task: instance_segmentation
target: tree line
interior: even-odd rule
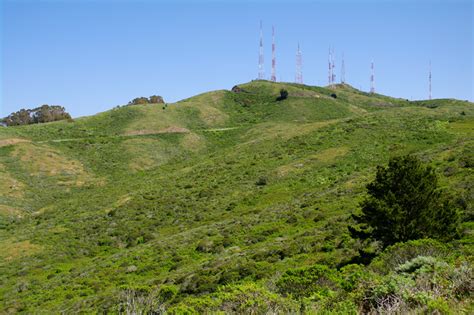
[[[39,123],[43,123],[67,119],[71,119],[71,115],[66,112],[65,108],[59,105],[49,105],[45,104],[41,106],[33,109],[22,109],[16,112],[12,113],[6,117],[0,120],[2,122],[8,126],[26,125]]]

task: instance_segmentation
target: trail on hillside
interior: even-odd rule
[[[84,137],[74,138],[54,139],[39,141],[33,141],[31,142],[39,144],[46,143],[53,143],[70,142],[87,140],[93,138],[98,139],[121,138],[130,138],[146,136],[161,134],[178,133],[183,133],[181,132],[166,132],[158,131],[154,133],[121,134],[119,135],[97,136]],[[217,128],[203,129],[199,129],[195,131],[208,132],[213,132],[228,131],[238,129],[243,127],[241,126],[235,126],[233,127]]]

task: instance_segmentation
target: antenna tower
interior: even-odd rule
[[[259,55],[258,74],[258,79],[260,80],[264,80],[265,76],[264,67],[264,53],[263,42],[263,38],[262,21],[260,21],[260,34],[259,51]]]
[[[429,63],[429,100],[433,99],[432,98],[432,79],[431,64],[431,60]]]
[[[374,78],[374,63],[372,60],[371,65],[371,74],[370,78],[371,84],[370,93],[375,93]]]
[[[333,48],[331,56],[332,60],[331,61],[332,68],[331,70],[332,78],[331,76],[332,84],[335,84],[336,79],[335,68],[335,55],[334,48]]]
[[[302,65],[302,54],[301,52],[299,43],[298,42],[298,47],[296,55],[296,71],[295,82],[301,84],[303,84]]]
[[[345,84],[345,68],[344,53],[342,55],[341,73],[341,83],[344,84]]]
[[[275,30],[273,25],[272,27],[272,66],[271,81],[276,82],[276,62],[275,45]]]
[[[332,61],[331,52],[331,48],[329,48],[328,59],[328,83],[329,87],[331,85],[332,77]]]

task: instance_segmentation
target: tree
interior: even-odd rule
[[[48,105],[46,104],[32,110],[34,123],[42,123],[55,121],[60,120],[71,119],[71,116],[66,112],[64,107],[57,105]]]
[[[135,98],[127,104],[132,105],[148,104],[149,102],[148,98],[144,97],[137,97],[139,98]]]
[[[132,101],[128,102],[128,105],[132,105],[151,104],[157,104],[164,103],[164,101],[162,97],[158,95],[153,95],[148,98],[146,97],[138,97],[133,99]]]
[[[159,104],[164,103],[164,101],[162,97],[157,95],[153,95],[149,97],[149,103],[154,104]]]
[[[287,99],[288,95],[288,91],[284,89],[281,89],[280,91],[280,95],[277,99],[277,101],[281,101]]]
[[[457,235],[457,228],[460,215],[451,198],[444,192],[438,188],[438,178],[433,168],[425,165],[416,157],[409,155],[390,159],[388,167],[378,166],[375,180],[367,185],[368,194],[361,204],[361,213],[352,215],[358,226],[349,228],[352,235],[361,238],[372,238],[381,242],[384,247],[400,242],[424,238],[432,238],[444,240],[451,239]]]

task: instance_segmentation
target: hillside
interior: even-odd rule
[[[463,237],[451,244],[428,244],[448,263],[458,266],[465,264],[472,270],[472,204],[474,197],[474,103],[449,99],[411,101],[364,93],[344,84],[332,89],[295,84],[254,81],[241,85],[238,93],[225,90],[206,93],[171,104],[125,106],[71,122],[65,121],[0,129],[0,313],[119,312],[131,298],[146,304],[148,296],[159,295],[162,306],[172,313],[213,311],[254,313],[303,311],[316,312],[322,308],[331,308],[336,312],[363,311],[355,301],[362,298],[355,293],[342,304],[329,299],[330,293],[302,301],[279,292],[276,283],[287,269],[321,264],[335,270],[359,259],[360,243],[350,237],[347,227],[365,192],[365,185],[374,177],[376,165],[385,165],[390,157],[410,153],[435,166],[443,187],[456,194],[464,210]],[[465,312],[472,310],[472,297],[456,296],[441,302],[431,297],[436,308]],[[276,102],[281,87],[288,90],[289,98]],[[347,277],[364,278],[359,274],[345,271]],[[363,268],[375,272],[377,265],[373,264]]]

